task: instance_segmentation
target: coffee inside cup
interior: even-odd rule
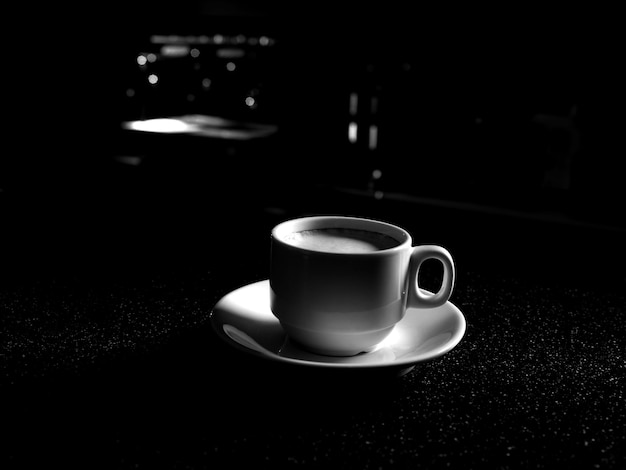
[[[365,253],[378,251],[388,249],[396,246],[400,244],[396,239],[388,235],[382,233],[364,230],[348,228],[316,228],[288,233],[283,237],[284,241],[292,245],[302,248],[317,251],[337,253]]]

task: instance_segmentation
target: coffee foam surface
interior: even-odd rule
[[[285,241],[293,245],[303,248],[318,251],[338,253],[364,253],[377,251],[387,249],[398,245],[400,243],[395,239],[385,234],[362,230],[342,228],[326,228],[322,229],[314,229],[290,233],[284,237]]]

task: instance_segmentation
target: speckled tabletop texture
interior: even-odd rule
[[[0,300],[2,335],[0,357],[0,391],[2,395],[2,468],[41,468],[37,464],[92,468],[275,468],[301,465],[328,468],[466,468],[626,469],[626,278],[620,265],[626,258],[619,245],[625,233],[487,216],[378,202],[361,205],[349,201],[332,206],[336,212],[373,216],[406,226],[418,243],[439,243],[454,254],[459,273],[451,301],[465,314],[467,334],[453,350],[398,377],[359,371],[312,370],[268,361],[230,347],[214,335],[208,319],[213,306],[225,294],[242,285],[268,277],[269,229],[280,220],[308,212],[287,207],[241,207],[193,217],[176,209],[101,215],[102,205],[76,220],[77,210],[44,211],[26,222],[23,207],[1,206],[9,223],[3,231]],[[436,282],[437,271],[425,273],[424,283]]]

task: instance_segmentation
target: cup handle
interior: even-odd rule
[[[411,308],[432,308],[437,307],[446,303],[450,297],[454,286],[455,278],[455,266],[451,254],[443,247],[436,245],[420,245],[414,247],[411,256],[409,270],[409,289],[408,303],[407,307]],[[443,266],[443,280],[439,291],[433,294],[426,293],[420,289],[418,277],[420,267],[425,260],[430,258],[439,260]]]

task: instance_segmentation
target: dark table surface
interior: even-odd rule
[[[553,220],[383,197],[379,199],[323,189],[303,195],[295,183],[287,194],[236,199],[226,191],[160,193],[84,198],[74,194],[1,195],[0,320],[2,324],[2,348],[0,352],[0,389],[2,396],[2,468],[32,468],[36,464],[102,468],[246,468],[304,464],[348,468],[626,468],[626,276],[624,272],[624,231]],[[223,343],[212,331],[209,318],[213,305],[232,289],[268,277],[269,233],[274,224],[291,217],[324,212],[381,218],[409,229],[416,242],[446,245],[456,259],[459,277],[451,299],[467,319],[467,332],[456,349],[398,378],[365,373],[307,370],[254,357]],[[423,282],[437,282],[435,268]]]

